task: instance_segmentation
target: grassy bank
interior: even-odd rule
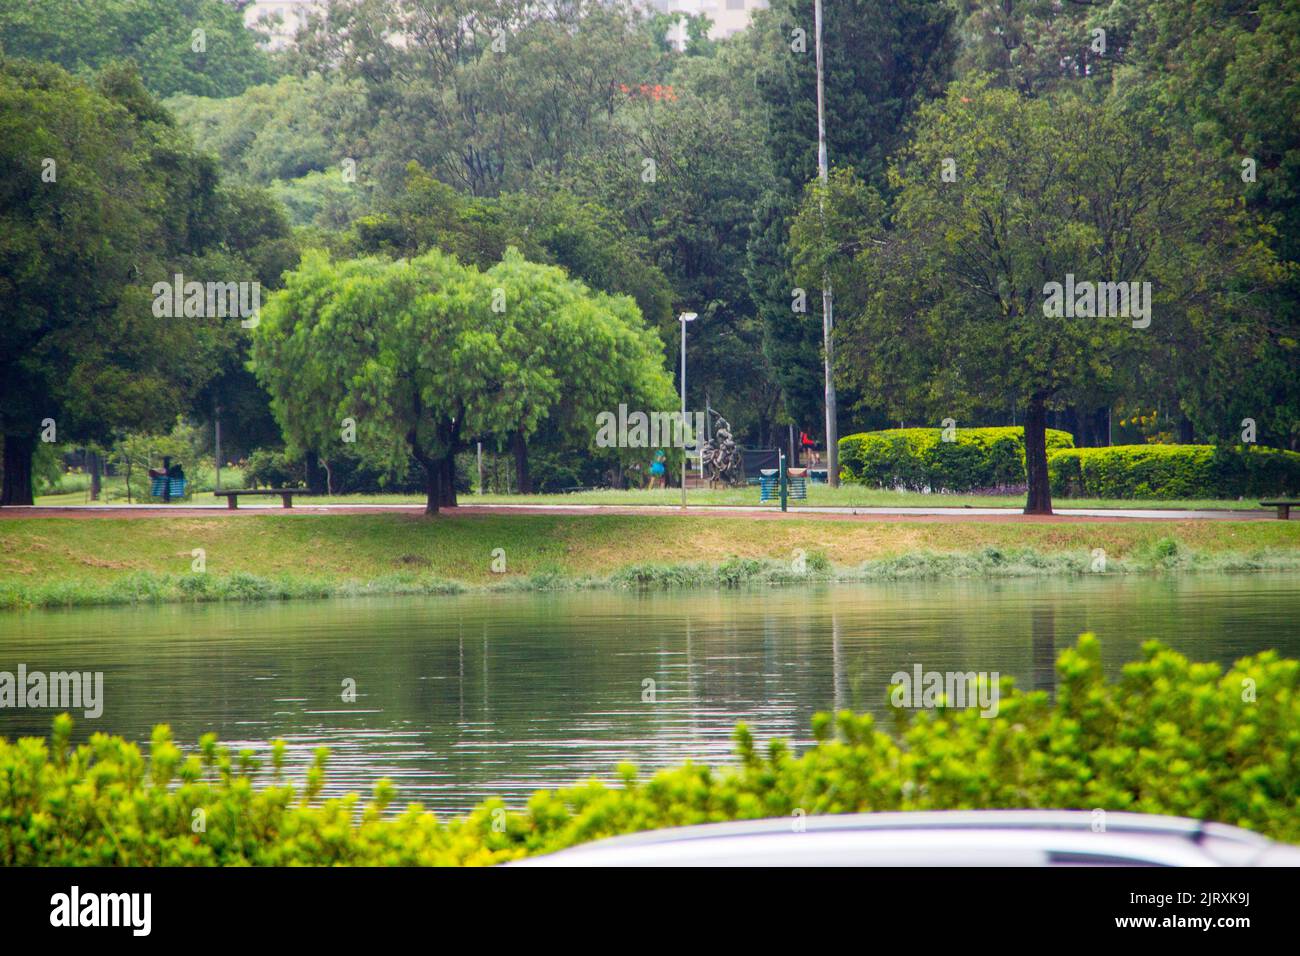
[[[807,518],[761,521],[674,515],[487,515],[427,518],[403,514],[286,516],[270,514],[247,517],[103,518],[92,520],[10,519],[0,523],[0,607],[61,606],[162,601],[279,599],[370,594],[453,593],[468,589],[551,589],[581,587],[712,587],[805,581],[1097,573],[1099,548],[1105,553],[1105,574],[1205,570],[1300,570],[1300,522],[1082,522],[1061,524],[881,522]],[[201,551],[202,573],[193,569]]]

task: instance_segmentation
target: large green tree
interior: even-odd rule
[[[763,321],[765,347],[792,418],[806,424],[819,421],[822,404],[820,277],[795,281],[788,244],[789,228],[805,185],[817,175],[818,128],[813,2],[809,0],[778,0],[767,13],[756,15],[754,28],[765,36],[768,49],[757,84],[768,109],[766,138],[775,180],[756,204],[746,273]],[[952,8],[941,0],[903,0],[885,5],[871,0],[850,0],[825,6],[823,23],[825,128],[829,159],[836,165],[853,167],[866,182],[887,193],[886,170],[888,158],[906,141],[908,121],[918,105],[941,92],[949,74],[954,48],[951,32]]]
[[[146,87],[157,96],[186,93],[204,96],[233,96],[251,84],[268,82],[273,71],[269,55],[258,46],[258,35],[244,27],[242,15],[231,3],[213,0],[0,0],[0,45],[8,55],[55,62],[73,72],[98,70],[118,60],[134,60]]]
[[[366,108],[353,116],[352,140],[367,158],[367,171],[398,183],[411,159],[460,190],[480,197],[519,188],[538,173],[559,174],[580,154],[600,147],[611,132],[625,86],[653,81],[661,53],[632,6],[624,3],[587,0],[553,5],[507,0],[336,0],[299,38],[299,59],[303,70],[337,71],[363,85]]]
[[[0,184],[0,431],[4,437],[3,504],[31,504],[30,462],[37,437],[108,444],[117,431],[130,428],[166,431],[237,343],[239,321],[201,318],[162,319],[153,314],[151,286],[179,272],[210,281],[252,281],[251,266],[227,243],[228,209],[213,161],[197,154],[129,67],[106,69],[92,88],[53,65],[0,59],[0,159],[10,172]]]
[[[1234,175],[1233,186],[1270,228],[1265,239],[1288,270],[1285,279],[1270,290],[1267,335],[1249,340],[1225,342],[1209,375],[1187,383],[1180,402],[1185,420],[1201,434],[1216,437],[1235,434],[1243,417],[1257,420],[1260,441],[1284,447],[1300,448],[1300,267],[1300,122],[1300,6],[1285,0],[1264,0],[1250,5],[1224,0],[1146,0],[1138,3],[1110,4],[1103,16],[1120,24],[1133,39],[1116,76],[1116,96],[1132,109],[1147,110],[1189,130],[1208,159]]]
[[[250,86],[238,95],[221,97],[174,95],[164,103],[191,134],[198,148],[222,157],[224,175],[234,181],[259,185],[296,179],[312,172],[341,171],[342,160],[349,157],[346,129],[365,104],[361,83],[346,81],[333,74],[312,73],[305,76],[284,76],[269,84]]]
[[[771,442],[780,399],[762,345],[762,329],[743,268],[753,206],[771,182],[771,165],[763,142],[764,107],[755,87],[756,60],[763,49],[761,39],[747,32],[720,44],[714,57],[679,57],[662,87],[630,90],[620,116],[623,125],[609,147],[577,164],[566,179],[570,189],[618,213],[628,230],[644,242],[652,262],[666,275],[672,289],[672,311],[661,328],[673,367],[677,365],[678,313],[686,310],[700,315],[689,329],[688,368],[689,402],[701,407],[705,398],[732,423],[737,435],[761,443]]]
[[[582,199],[559,187],[535,193],[508,193],[489,198],[465,196],[414,164],[409,165],[401,189],[388,193],[377,202],[377,210],[354,221],[352,247],[361,254],[380,253],[411,258],[435,247],[453,254],[463,262],[487,269],[500,260],[511,245],[530,260],[560,266],[595,290],[632,295],[650,324],[663,328],[671,319],[671,290],[665,276],[649,259],[648,249],[613,214],[592,199]]]
[[[1222,336],[1259,337],[1267,323],[1253,290],[1277,274],[1229,177],[1206,162],[1179,131],[1145,124],[1143,115],[1069,96],[1034,100],[975,81],[953,85],[945,99],[921,109],[915,138],[890,175],[898,195],[886,218],[883,205],[847,182],[830,191],[811,190],[801,214],[802,261],[811,272],[821,269],[842,235],[859,244],[857,300],[846,305],[841,331],[843,372],[866,393],[898,409],[925,409],[938,419],[990,399],[1016,403],[1024,410],[1029,513],[1050,513],[1045,437],[1047,409],[1079,392],[1138,380],[1174,343],[1185,375],[1206,361],[1205,345]],[[1118,315],[1118,289],[1059,308],[1061,293],[1077,280],[1078,288],[1094,283],[1150,283],[1147,314]],[[847,199],[862,222],[827,233],[821,226],[821,207]],[[854,218],[838,210],[831,223]]]
[[[549,415],[563,416],[595,439],[595,410],[624,400],[659,407],[671,398],[671,384],[659,363],[659,341],[643,324],[632,300],[595,294],[557,268],[529,263],[513,251],[486,273],[435,249],[410,260],[363,259],[334,262],[322,253],[311,253],[267,304],[255,334],[254,359],[258,376],[272,394],[274,411],[294,449],[329,455],[350,438],[397,470],[413,457],[424,471],[427,513],[455,503],[454,454],[476,436],[528,439]]]

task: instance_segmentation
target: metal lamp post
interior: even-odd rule
[[[829,273],[823,274],[824,391],[827,456],[827,485],[833,488],[839,486],[837,400],[833,374],[833,303]],[[814,0],[816,54],[819,179],[824,189],[828,181],[828,158],[825,131],[823,79],[822,0]]]
[[[681,327],[681,356],[680,387],[682,426],[681,435],[685,436],[687,418],[686,393],[686,331],[687,323],[698,318],[697,313],[691,312],[683,312],[678,317]],[[681,505],[684,511],[687,506],[686,483],[686,462],[685,445],[682,449],[683,456],[681,467],[681,490],[682,500]],[[696,441],[698,447],[698,435]]]

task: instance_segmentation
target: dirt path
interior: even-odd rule
[[[930,522],[1061,523],[1132,521],[1225,520],[1276,520],[1272,511],[1078,510],[1065,511],[1049,516],[1025,515],[1013,509],[967,508],[898,508],[802,507],[783,514],[777,509],[737,506],[692,506],[685,515],[762,520],[809,518],[824,520]],[[273,515],[298,516],[392,513],[422,516],[424,507],[416,504],[334,505],[301,505],[286,509],[279,506],[242,506],[234,511],[222,505],[200,506],[108,505],[0,508],[0,520],[28,518],[83,519],[105,518],[122,519],[176,517],[240,518]],[[681,509],[661,506],[548,505],[466,505],[443,511],[441,515],[461,517],[514,514],[551,515],[618,515],[683,516]]]

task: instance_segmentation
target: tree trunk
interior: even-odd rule
[[[1084,423],[1086,415],[1080,413],[1077,405],[1071,404],[1061,414],[1062,427],[1073,436],[1076,446],[1082,446],[1083,434],[1085,430]]]
[[[323,494],[328,492],[328,486],[327,475],[321,465],[319,455],[313,451],[308,451],[305,455],[306,481],[308,490],[315,494]]]
[[[30,436],[9,434],[3,436],[3,484],[0,493],[0,505],[33,505],[32,472],[32,459],[35,447],[35,438]]]
[[[458,503],[456,495],[455,480],[455,460],[454,453],[450,453],[438,461],[439,475],[439,504],[444,507],[457,507]]]
[[[418,457],[424,472],[425,480],[426,506],[425,514],[436,515],[439,509],[441,494],[440,488],[441,482],[441,463],[436,460]]]
[[[87,452],[86,461],[91,472],[90,501],[99,501],[102,489],[100,456],[95,452]]]
[[[1187,416],[1182,416],[1179,421],[1178,428],[1178,440],[1180,444],[1192,444],[1194,441],[1194,429],[1191,421]]]
[[[1094,426],[1094,447],[1108,447],[1110,443],[1110,407],[1106,406],[1098,409],[1095,413]]]
[[[441,461],[431,457],[425,452],[417,439],[416,431],[412,429],[408,434],[407,439],[412,456],[420,465],[423,471],[426,497],[426,515],[434,515],[438,513],[441,496],[440,490],[442,470]]]
[[[1024,437],[1028,486],[1025,514],[1052,514],[1051,499],[1047,468],[1046,439],[1046,411],[1044,398],[1034,397],[1028,404],[1024,428]]]
[[[512,437],[512,450],[514,455],[518,488],[519,494],[530,494],[534,492],[529,468],[527,442],[522,432],[517,430]]]

